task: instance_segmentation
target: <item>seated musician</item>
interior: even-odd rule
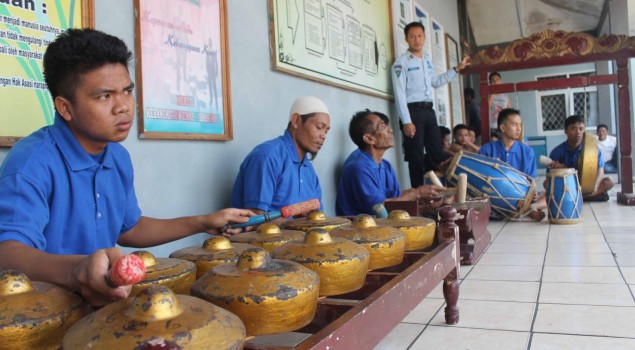
[[[608,134],[608,126],[604,124],[599,124],[596,129],[598,141],[598,145],[601,151],[604,163],[604,173],[616,173],[617,171],[616,158],[617,138],[614,136]]]
[[[537,167],[534,153],[532,148],[523,142],[519,141],[522,133],[522,119],[518,110],[510,108],[499,111],[497,123],[501,138],[496,141],[492,141],[485,144],[480,148],[479,154],[499,159],[516,169],[535,179],[537,174]],[[547,206],[543,196],[540,197],[535,197],[536,205],[534,205],[528,215],[532,220],[540,221],[545,217],[545,213],[541,210]]]
[[[287,128],[283,135],[256,146],[246,157],[241,165],[232,190],[231,206],[239,208],[249,208],[258,213],[279,210],[285,206],[316,198],[321,201],[322,190],[316,173],[311,161],[323,145],[330,128],[329,112],[325,104],[318,98],[309,96],[296,99],[291,108]],[[279,223],[285,219],[279,218],[273,223]]]
[[[463,124],[457,124],[453,130],[454,138],[454,142],[449,147],[451,151],[455,153],[462,150],[463,151],[478,153],[480,148],[473,142],[469,132],[470,131],[467,125]]]
[[[578,160],[582,152],[582,146],[586,125],[583,117],[576,115],[568,117],[565,121],[565,133],[567,137],[566,141],[559,145],[551,151],[550,156],[553,162],[548,166],[551,168],[576,168],[579,173],[581,169],[578,169]],[[597,163],[598,173],[595,188],[593,192],[583,197],[584,201],[606,201],[609,199],[608,192],[614,184],[610,177],[604,176],[604,163],[601,152],[598,146],[598,165]]]
[[[401,191],[395,172],[391,164],[383,158],[384,153],[395,145],[393,130],[389,125],[389,118],[382,113],[365,110],[356,113],[350,121],[349,130],[349,135],[358,148],[350,154],[343,166],[342,172],[338,187],[336,202],[336,214],[342,216],[350,216],[364,213],[370,215],[374,214],[373,206],[387,201],[406,200],[418,200],[419,198],[435,196],[441,188],[431,185],[423,185],[415,189],[409,189]]]
[[[158,219],[142,216],[135,194],[133,168],[129,154],[120,143],[127,137],[133,122],[135,103],[133,95],[134,85],[129,75],[128,64],[132,54],[121,39],[92,29],[70,29],[58,36],[47,48],[43,58],[44,76],[53,100],[56,112],[53,125],[42,128],[16,143],[6,157],[0,169],[0,270],[14,269],[23,272],[33,280],[53,283],[78,293],[91,305],[102,305],[129,296],[131,286],[111,288],[105,280],[108,269],[122,254],[115,244],[131,247],[149,247],[176,240],[200,232],[215,233],[229,222],[246,222],[253,213],[247,210],[225,209],[212,214],[171,219]]]

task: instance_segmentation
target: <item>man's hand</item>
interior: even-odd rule
[[[549,168],[556,169],[562,168],[566,168],[566,165],[558,162],[557,161],[553,161],[553,162],[549,164]]]
[[[460,71],[471,64],[471,59],[469,56],[465,56],[459,65],[456,66],[456,71],[458,72]]]
[[[404,125],[403,126],[403,132],[405,136],[411,138],[415,136],[416,132],[416,128],[413,123],[408,123]]]
[[[436,197],[439,195],[439,191],[441,191],[445,188],[432,185],[422,185],[417,188],[419,198],[425,198]]]
[[[249,217],[256,215],[255,213],[249,210],[245,209],[228,208],[203,216],[205,231],[210,234],[216,234],[221,232],[225,226],[231,223],[244,223],[248,221]],[[237,229],[229,229],[221,233],[235,234],[243,231],[241,227]]]
[[[131,290],[131,286],[125,286],[114,288],[109,286],[106,281],[106,277],[110,266],[114,264],[123,254],[121,250],[117,248],[109,248],[96,251],[92,255],[84,257],[75,267],[72,272],[69,285],[84,298],[87,303],[94,306],[102,306],[117,300],[127,298]]]

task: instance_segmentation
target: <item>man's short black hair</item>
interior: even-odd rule
[[[451,130],[448,128],[444,126],[439,126],[439,127],[441,134],[442,138],[446,136],[444,135],[449,135],[451,134]]]
[[[409,34],[410,29],[418,27],[420,27],[423,31],[425,34],[425,28],[421,22],[415,21],[416,22],[412,22],[406,25],[404,29],[404,33],[406,38],[408,37],[408,32]]]
[[[488,77],[488,81],[490,81],[490,83],[493,76],[497,76],[502,79],[502,78],[500,73],[495,71],[495,72],[490,73]]]
[[[520,117],[520,113],[519,110],[511,108],[505,108],[499,112],[497,121],[498,129],[500,130],[501,125],[505,123],[505,122],[510,116],[515,115],[519,115]]]
[[[62,96],[72,102],[74,101],[76,88],[82,75],[109,64],[121,64],[128,69],[128,64],[132,56],[125,43],[120,38],[92,29],[69,29],[60,34],[47,48],[43,58],[44,78],[53,99],[58,96]]]
[[[457,124],[453,129],[453,136],[456,138],[459,131],[463,129],[469,130],[468,126],[464,124]]]
[[[567,118],[566,119],[564,125],[565,130],[571,125],[578,123],[584,124],[586,125],[585,121],[583,117],[579,115],[573,115]]]
[[[597,126],[597,131],[598,131],[602,128],[606,129],[608,133],[608,126],[604,124],[600,124],[598,125]]]
[[[464,88],[464,96],[470,96],[473,100],[475,97],[475,90],[472,88],[467,87],[469,88]]]
[[[372,115],[376,115],[387,125],[389,125],[390,121],[388,117],[385,114],[367,109],[366,110],[355,113],[352,118],[349,125],[349,134],[352,140],[360,149],[364,150],[368,149],[369,145],[364,141],[363,136],[366,134],[373,133],[374,131],[372,123],[368,116]]]

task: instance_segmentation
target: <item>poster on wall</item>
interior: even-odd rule
[[[345,1],[333,0],[307,0],[301,1],[269,0],[270,36],[272,51],[272,61],[274,69],[287,73],[348,89],[386,98],[392,98],[392,89],[390,77],[390,68],[393,60],[392,49],[389,0],[349,0]]]
[[[451,126],[454,127],[455,125],[465,123],[464,112],[464,106],[462,88],[462,79],[459,77],[452,80],[448,85],[450,100],[450,119],[452,122]],[[447,32],[445,35],[446,49],[447,69],[458,66],[459,62],[458,44]]]
[[[135,0],[136,30],[135,42],[138,59],[137,73],[139,134],[139,138],[158,139],[225,140],[231,140],[233,136],[231,117],[226,19],[226,0],[187,0],[169,1]]]
[[[52,124],[54,119],[54,106],[42,73],[42,59],[47,46],[63,31],[69,28],[86,27],[94,27],[93,0],[78,1],[65,0],[48,1],[40,0],[30,1],[0,1],[0,104],[2,108],[0,115],[0,146],[11,146],[21,138],[44,126]]]
[[[447,71],[446,64],[445,40],[443,27],[435,19],[431,19],[431,27],[432,29],[428,38],[431,42],[432,46],[432,60],[433,66],[437,74],[442,74]],[[435,109],[439,125],[448,126],[452,126],[449,117],[449,111],[450,105],[449,100],[448,85],[444,85],[435,89]]]

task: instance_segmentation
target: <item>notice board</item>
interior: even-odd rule
[[[388,0],[269,0],[270,35],[273,69],[348,89],[386,98],[392,98],[390,70],[393,59],[390,6]]]

